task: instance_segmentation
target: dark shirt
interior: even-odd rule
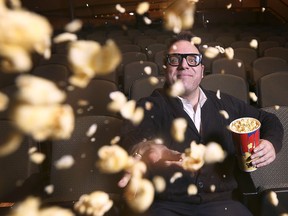
[[[151,96],[139,100],[137,105],[144,108],[147,102],[154,104],[150,110],[145,110],[145,116],[142,122],[138,126],[134,126],[127,121],[122,128],[122,144],[128,151],[133,145],[145,140],[152,140],[157,138],[161,138],[166,146],[171,149],[181,152],[190,147],[191,142],[201,143],[205,145],[212,141],[220,144],[227,153],[226,159],[221,163],[217,163],[203,166],[200,170],[194,173],[186,171],[176,166],[161,168],[158,167],[150,168],[148,174],[150,178],[156,175],[163,176],[166,180],[166,188],[164,192],[156,195],[156,199],[193,203],[198,203],[232,198],[233,192],[238,186],[234,174],[235,168],[237,169],[235,158],[235,150],[231,133],[226,127],[234,120],[241,117],[253,117],[258,119],[261,123],[260,134],[260,138],[270,141],[274,146],[276,152],[280,151],[282,145],[283,133],[283,128],[279,120],[275,115],[256,108],[247,104],[242,101],[223,93],[221,95],[221,99],[218,99],[215,92],[209,91],[203,89],[207,99],[201,110],[201,129],[199,134],[193,122],[183,109],[182,102],[177,98],[172,98],[165,93],[165,89],[154,90]],[[185,140],[180,143],[175,141],[171,135],[170,130],[173,120],[180,117],[187,119],[188,125],[185,134]],[[197,195],[188,195],[187,189],[190,184],[195,184],[198,189]],[[173,183],[169,181],[175,172],[180,172],[184,175]],[[225,110],[229,115],[229,119],[225,119],[218,111]],[[215,192],[211,191],[211,186],[215,188]]]

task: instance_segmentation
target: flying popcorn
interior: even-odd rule
[[[86,136],[91,137],[96,133],[97,129],[97,124],[92,124],[89,128],[87,132],[86,131]]]
[[[163,17],[164,21],[165,28],[172,31],[178,34],[181,30],[188,29],[192,28],[194,21],[195,3],[199,1],[189,0],[176,0],[170,5],[168,7],[165,12]]]
[[[30,196],[20,203],[17,203],[12,209],[8,216],[29,216],[49,216],[53,215],[70,216],[74,216],[73,212],[72,211],[68,209],[55,206],[41,208],[41,203],[39,198],[33,197]]]
[[[47,185],[44,189],[44,191],[48,194],[52,194],[54,191],[54,185]]]
[[[249,44],[250,46],[251,47],[255,49],[257,49],[258,45],[258,41],[256,39],[252,39]]]
[[[183,142],[185,138],[185,134],[187,127],[188,124],[187,123],[186,119],[182,118],[176,118],[178,119],[174,119],[172,123],[171,130],[171,134],[175,140],[179,142]]]
[[[201,44],[201,38],[199,37],[193,37],[191,42],[196,45],[197,45]]]
[[[74,128],[74,115],[72,107],[67,104],[61,104],[64,100],[66,96],[64,92],[60,91],[54,83],[46,79],[30,75],[22,75],[17,78],[16,83],[18,90],[16,96],[17,105],[13,107],[11,116],[16,126],[23,132],[32,136],[35,140],[42,141],[48,138],[55,139],[69,139]]]
[[[197,144],[193,141],[190,146],[190,148],[186,149],[184,154],[183,155],[183,161],[182,165],[185,170],[188,170],[194,172],[199,170],[204,164],[204,158],[206,147],[202,144]]]
[[[168,92],[171,97],[175,97],[179,96],[183,94],[185,90],[184,86],[181,80],[176,80],[173,84],[168,91]]]
[[[29,75],[21,75],[23,76],[19,76],[16,80],[16,84],[19,90],[17,93],[17,99],[22,102],[28,103],[32,105],[48,105],[60,103],[64,101],[66,97],[65,93],[58,88],[55,83],[54,83],[49,80],[40,77]]]
[[[96,216],[103,216],[106,212],[110,210],[113,205],[113,201],[110,199],[108,194],[104,192],[100,191],[95,191],[90,194],[86,194],[81,196],[78,201],[74,204],[74,209],[81,214],[91,215]]]
[[[272,191],[270,191],[267,196],[269,202],[274,206],[278,206],[279,202],[276,192]]]
[[[231,60],[232,58],[233,60],[234,54],[234,49],[230,47],[225,49],[225,54],[227,57],[227,58]]]
[[[225,158],[226,157],[226,153],[219,144],[214,142],[211,142],[207,144],[204,155],[204,159],[205,163],[209,164],[210,163],[222,162]]]
[[[0,157],[8,155],[16,151],[20,146],[23,139],[23,134],[16,131],[15,132],[7,136],[9,137],[2,139],[1,138],[0,153]]]
[[[249,96],[253,102],[257,102],[258,98],[256,94],[254,93],[256,92],[249,92]]]
[[[65,33],[62,33],[56,36],[53,40],[54,43],[60,43],[70,41],[76,41],[78,39],[77,35],[72,33],[67,32],[63,32]]]
[[[141,107],[136,107],[136,101],[134,100],[130,100],[123,105],[120,110],[120,114],[121,114],[123,118],[130,120],[134,125],[137,125],[143,120],[144,116],[144,109]]]
[[[60,170],[61,169],[68,169],[73,166],[74,162],[75,162],[74,158],[70,155],[65,155],[63,156],[58,160],[55,162],[55,167]]]
[[[216,57],[219,53],[219,49],[218,49],[214,47],[207,47],[209,48],[205,49],[204,55],[208,58],[210,58],[211,59]]]
[[[198,189],[196,185],[194,184],[190,184],[187,189],[188,196],[189,195],[196,195],[198,193]]]
[[[223,110],[220,110],[219,112],[225,119],[229,119],[229,113],[228,115],[227,111]]]
[[[220,101],[221,97],[221,93],[219,89],[218,89],[216,93],[216,96]]]
[[[44,160],[46,156],[44,156],[46,155],[40,152],[34,152],[30,154],[30,160],[36,164],[41,164]]]
[[[150,4],[148,3],[150,2],[142,2],[140,3],[139,3],[136,9],[136,13],[140,15],[142,15],[146,13],[149,9]]]
[[[35,140],[42,141],[48,138],[55,139],[69,139],[74,128],[74,114],[72,109],[70,105],[40,105],[36,106],[27,104],[21,104],[14,109],[13,114],[13,118],[15,125],[25,133],[31,135]]]
[[[127,204],[132,210],[138,213],[141,213],[145,211],[149,208],[153,201],[154,197],[154,189],[153,185],[149,180],[140,178],[132,177],[130,181],[125,189],[124,194]]]
[[[115,8],[117,8],[115,9],[121,13],[125,13],[126,9],[125,11],[125,7],[124,9],[120,4],[116,4]]]
[[[10,99],[6,96],[7,95],[1,92],[0,93],[0,112],[6,110],[8,106],[9,100]]]
[[[161,176],[155,176],[152,181],[154,185],[155,189],[156,192],[160,193],[164,191],[166,187],[166,183],[165,179]]]
[[[126,104],[127,100],[127,99],[123,92],[119,91],[114,91],[116,92],[111,92],[109,95],[110,99],[112,100],[108,105],[108,109],[114,112],[120,112],[121,108]]]
[[[181,172],[175,172],[171,178],[170,179],[170,183],[174,183],[177,179],[181,178],[183,175]]]
[[[32,68],[33,64],[30,55],[35,52],[46,57],[50,57],[51,38],[52,32],[52,28],[48,20],[42,16],[36,14],[23,9],[19,5],[15,8],[10,8],[6,7],[5,1],[1,0],[0,3],[0,57],[3,59],[0,66],[4,72],[27,72]]]
[[[99,160],[96,162],[96,166],[103,172],[108,173],[116,173],[122,171],[126,166],[128,162],[128,153],[121,147],[117,145],[107,146],[109,145],[103,145],[98,151]]]
[[[95,41],[88,41],[82,40],[71,42],[69,48],[68,55],[68,59],[71,65],[73,73],[69,80],[71,84],[82,88],[86,87],[90,80],[91,79],[98,75],[103,75],[108,74],[114,71],[122,59],[121,53],[119,49],[113,40],[109,39],[103,47]]]
[[[79,31],[82,27],[83,23],[80,19],[75,19],[73,20],[67,24],[64,28],[67,32],[75,32]]]

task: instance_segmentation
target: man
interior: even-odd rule
[[[261,122],[261,140],[259,146],[255,148],[252,157],[254,166],[259,167],[266,166],[275,160],[276,154],[281,148],[283,136],[283,128],[276,116],[255,108],[235,98],[225,94],[221,94],[221,100],[217,97],[215,92],[208,91],[200,87],[200,83],[203,76],[204,67],[201,62],[202,56],[198,47],[191,43],[193,35],[186,31],[176,36],[169,46],[166,58],[166,84],[164,89],[154,91],[151,96],[138,101],[138,105],[144,107],[149,101],[152,105],[152,109],[145,110],[145,116],[141,124],[136,127],[128,123],[123,128],[123,146],[130,150],[133,155],[146,163],[149,170],[148,174],[151,178],[156,175],[164,176],[166,183],[166,188],[164,192],[156,194],[154,202],[146,214],[150,216],[211,215],[252,215],[247,208],[237,200],[237,184],[234,171],[239,171],[235,164],[235,150],[231,133],[226,127],[234,120],[241,117],[255,117]],[[227,153],[227,157],[222,163],[206,164],[197,172],[189,172],[182,169],[181,155],[190,145],[192,141],[199,143],[206,144],[212,141],[219,143]],[[185,118],[188,123],[183,142],[177,142],[170,133],[173,120],[180,117]],[[178,97],[170,97],[167,91],[177,80],[181,80],[185,90],[183,94]],[[189,195],[186,190],[191,183],[197,186],[197,194]],[[175,172],[182,172],[182,177],[177,179],[172,184],[169,180]],[[118,184],[124,188],[129,180],[129,175],[125,175]],[[225,119],[218,111],[225,110],[229,115],[229,119]],[[163,146],[154,142],[159,138],[163,140]],[[213,184],[214,189],[210,190]]]

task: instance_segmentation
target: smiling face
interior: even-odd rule
[[[193,67],[188,65],[186,58],[183,58],[179,65],[177,66],[173,66],[168,63],[167,64],[167,72],[166,77],[169,84],[171,85],[177,80],[181,80],[184,86],[185,90],[184,96],[187,96],[195,94],[203,77],[204,66],[201,63],[197,66]],[[186,54],[191,53],[196,54],[200,54],[198,49],[190,42],[185,40],[180,40],[173,44],[170,48],[168,52],[168,54],[176,54],[174,53],[182,54]]]

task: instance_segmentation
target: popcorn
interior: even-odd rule
[[[127,101],[127,99],[123,92],[119,91],[114,91],[116,92],[111,92],[109,95],[110,99],[112,99],[112,100],[108,105],[108,109],[114,112],[119,112],[123,106],[124,106]]]
[[[0,112],[6,110],[8,106],[9,100],[10,99],[6,96],[7,95],[1,92],[0,93]]]
[[[25,72],[29,71],[32,67],[32,61],[30,55],[32,52],[36,52],[43,56],[47,55],[48,56],[50,52],[51,41],[50,40],[52,33],[52,28],[48,20],[42,16],[28,11],[21,8],[20,2],[13,4],[14,8],[10,9],[11,8],[6,7],[5,1],[1,1],[0,4],[1,15],[0,16],[0,56],[3,60],[0,65],[4,72]]]
[[[45,154],[38,152],[34,152],[30,154],[30,160],[35,163],[37,164],[41,164],[44,160],[46,156],[45,155]]]
[[[253,92],[249,92],[249,96],[252,100],[253,102],[257,102],[258,98],[256,94]]]
[[[268,200],[272,205],[276,207],[277,205],[278,207],[279,202],[276,192],[272,191],[270,191],[267,196]]]
[[[250,43],[249,42],[250,47],[255,48],[253,49],[257,49],[258,45],[258,41],[256,39],[252,39]]]
[[[227,7],[226,5],[227,9],[231,9],[232,5],[232,3],[228,4]]]
[[[133,177],[142,178],[144,174],[145,174],[147,170],[147,166],[146,165],[143,161],[139,160],[135,160],[135,158],[133,157],[129,157],[129,162],[128,160],[125,169],[129,174],[130,172]]]
[[[136,107],[136,101],[134,100],[130,100],[123,105],[120,110],[120,114],[121,114],[123,118],[128,119],[135,125],[138,125],[142,120],[144,116],[144,109],[141,107]]]
[[[185,138],[185,134],[187,127],[188,123],[187,123],[186,119],[182,118],[177,118],[173,120],[171,128],[171,134],[174,139],[178,142],[183,142]]]
[[[125,7],[124,9],[120,4],[116,4],[116,6],[115,6],[117,11],[119,11],[121,13],[125,13],[126,9],[125,11]]]
[[[257,119],[246,117],[248,118],[243,118],[235,120],[231,123],[230,128],[233,131],[237,133],[245,133],[253,131],[259,128],[260,127],[260,123]]]
[[[225,158],[226,157],[226,153],[219,144],[214,142],[211,142],[207,144],[204,155],[204,159],[205,163],[209,164],[211,163],[222,162]]]
[[[184,154],[183,155],[183,161],[182,165],[185,170],[188,170],[194,172],[200,169],[204,164],[204,158],[206,147],[202,144],[198,144],[198,145],[193,141],[191,144],[189,149],[186,149]]]
[[[199,37],[193,37],[191,42],[196,45],[197,45],[201,44],[201,38]]]
[[[209,47],[205,50],[204,54],[206,57],[211,59],[216,57],[219,53],[219,50],[217,48],[213,47]]]
[[[196,195],[198,193],[198,189],[196,185],[194,184],[190,184],[187,189],[188,196],[189,195]]]
[[[86,131],[86,136],[91,137],[96,133],[97,129],[97,124],[92,124],[89,128],[87,132]]]
[[[54,185],[47,185],[44,189],[47,194],[52,194],[54,191]]]
[[[183,175],[181,172],[175,172],[171,178],[170,179],[170,183],[174,183],[177,179],[181,178]]]
[[[195,3],[198,1],[179,0],[177,0],[170,4],[166,10],[163,18],[165,27],[167,30],[171,30],[175,33],[179,33],[180,31],[184,29],[189,29],[193,27],[194,21]]]
[[[40,199],[35,197],[32,197],[30,196],[20,203],[19,203],[14,207],[12,209],[8,216],[22,216],[26,215],[33,216],[49,216],[53,215],[70,216],[74,216],[73,212],[72,211],[65,208],[54,206],[44,208],[40,208],[41,204]]]
[[[62,156],[59,160],[55,162],[55,167],[58,169],[68,169],[73,166],[74,162],[75,162],[73,156],[69,155],[66,155]]]
[[[220,110],[219,112],[225,119],[229,119],[229,113],[228,115],[227,111],[223,110]]]
[[[216,97],[220,100],[221,98],[221,94],[219,88],[216,93]]]
[[[159,79],[156,77],[153,76],[149,77],[149,82],[153,85],[157,85],[159,83]]]
[[[211,192],[215,192],[216,188],[216,186],[214,185],[210,185],[210,190]]]
[[[68,32],[76,32],[82,28],[83,22],[79,19],[75,19],[73,20],[64,27],[64,29]]]
[[[8,155],[16,151],[20,146],[23,139],[23,135],[20,133],[16,131],[14,133],[9,135],[6,139],[3,140],[3,137],[2,139],[0,147],[0,157]]]
[[[164,178],[161,176],[155,176],[152,181],[154,185],[155,189],[156,192],[160,193],[164,191],[166,187],[166,183]]]
[[[225,53],[228,59],[231,59],[229,60],[233,59],[234,55],[234,49],[231,47],[225,49]]]
[[[103,75],[108,74],[114,71],[122,59],[121,53],[117,46],[113,40],[109,39],[103,47],[95,41],[86,41],[82,40],[71,42],[69,48],[68,55],[68,59],[71,65],[73,73],[69,80],[72,84],[82,88],[86,87],[90,80],[91,79],[98,75]]]
[[[176,80],[173,84],[168,91],[170,92],[168,92],[171,97],[176,97],[183,94],[185,91],[184,85],[183,84],[181,80]]]
[[[19,89],[17,96],[18,100],[22,102],[28,103],[32,105],[48,105],[60,103],[64,101],[66,97],[65,93],[59,90],[55,83],[40,77],[29,75],[21,75],[23,76],[19,76],[16,80],[16,84]]]
[[[120,138],[121,140],[120,136],[116,136],[111,140],[110,144],[112,145],[116,145],[118,142],[119,144]]]
[[[91,215],[96,216],[102,216],[107,212],[108,212],[113,205],[113,201],[110,199],[108,194],[104,192],[100,191],[95,191],[90,194],[86,194],[82,195],[79,199],[74,205],[74,209],[81,214]]]
[[[96,164],[99,169],[104,172],[107,173],[116,173],[121,171],[126,167],[128,160],[128,153],[121,147],[117,145],[110,146],[106,145],[101,147],[98,151],[99,160]]]
[[[142,2],[140,3],[139,3],[136,9],[136,13],[140,15],[142,15],[148,11],[150,6],[149,2]]]
[[[149,180],[140,178],[132,177],[124,192],[124,196],[126,199],[127,205],[134,211],[138,213],[141,213],[145,211],[149,208],[153,201],[154,197],[154,189],[153,185]]]
[[[144,72],[148,75],[150,75],[152,71],[151,67],[150,66],[146,66],[144,69]]]
[[[56,36],[53,40],[54,43],[60,43],[70,41],[76,41],[78,38],[76,34],[68,33],[70,32],[67,32],[60,34]]]
[[[145,23],[145,24],[150,25],[152,23],[151,19],[150,19],[147,17],[143,17],[143,19]]]
[[[32,135],[33,138],[39,141],[42,141],[48,138],[57,139],[69,139],[74,128],[74,116],[73,111],[70,105],[40,105],[36,106],[27,104],[21,104],[14,109],[13,116],[13,120],[15,121],[15,125],[25,133]]]

